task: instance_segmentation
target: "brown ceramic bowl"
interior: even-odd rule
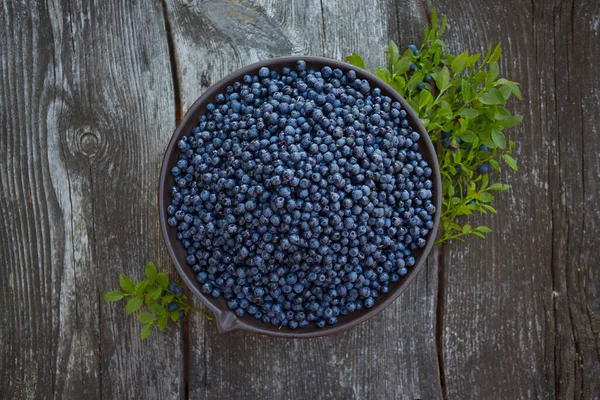
[[[406,288],[413,280],[422,268],[431,249],[439,226],[441,203],[441,179],[435,151],[425,129],[415,113],[401,96],[388,85],[374,75],[348,64],[325,58],[308,56],[291,56],[266,60],[241,68],[210,87],[189,109],[177,127],[168,145],[162,164],[158,197],[161,229],[170,255],[183,280],[194,294],[214,313],[219,332],[223,333],[235,330],[241,330],[285,338],[309,338],[329,335],[341,332],[353,327],[372,317],[390,305]],[[279,328],[262,322],[249,315],[239,318],[227,306],[224,298],[214,298],[203,294],[192,270],[186,262],[186,252],[183,246],[176,238],[176,230],[167,224],[166,206],[171,202],[169,188],[175,183],[169,169],[176,164],[180,152],[176,145],[179,139],[191,133],[192,128],[197,124],[197,117],[206,111],[205,107],[207,103],[211,102],[216,94],[224,92],[226,87],[236,81],[241,81],[244,74],[257,74],[259,69],[264,66],[277,70],[287,67],[293,67],[298,59],[306,60],[307,68],[319,69],[326,65],[346,71],[353,68],[359,78],[368,80],[373,88],[380,87],[383,93],[400,102],[408,114],[408,119],[414,129],[420,133],[420,150],[424,158],[429,164],[433,171],[431,178],[433,182],[433,203],[438,211],[434,217],[434,227],[430,230],[426,247],[413,252],[416,262],[405,277],[390,286],[390,291],[377,299],[374,307],[353,312],[345,316],[340,316],[337,324],[320,329],[313,324],[306,328],[293,330],[287,327]]]

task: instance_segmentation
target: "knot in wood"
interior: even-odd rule
[[[80,143],[81,150],[85,155],[89,156],[93,156],[98,150],[100,146],[100,139],[97,134],[92,132],[86,131],[81,136],[79,141]]]

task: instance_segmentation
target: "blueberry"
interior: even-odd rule
[[[397,282],[416,262],[411,252],[426,245],[436,210],[432,203],[432,170],[419,152],[420,136],[409,124],[406,111],[378,88],[372,88],[367,80],[357,79],[356,73],[326,66],[316,71],[300,59],[293,68],[271,69],[263,67],[254,75],[246,75],[217,95],[198,119],[198,125],[178,142],[179,158],[171,168],[175,183],[169,190],[171,201],[167,208],[167,223],[174,228],[203,294],[223,298],[238,317],[248,314],[265,323],[297,329],[337,323],[337,317],[373,306],[376,298],[389,290],[389,282]],[[460,144],[451,133],[444,133],[441,143],[452,150]],[[170,286],[171,292],[183,294],[183,288]],[[433,83],[431,77],[425,77],[424,82]]]
[[[259,75],[261,78],[265,78],[269,77],[270,73],[270,72],[269,68],[265,67],[261,67],[259,71]]]
[[[412,51],[415,56],[417,56],[419,54],[419,50],[417,48],[414,44],[412,44],[407,47]]]
[[[170,303],[168,306],[168,311],[171,312],[177,311],[179,308],[177,304],[175,303]]]
[[[479,166],[477,170],[478,170],[479,173],[484,174],[488,172],[489,168],[487,164],[483,164]]]

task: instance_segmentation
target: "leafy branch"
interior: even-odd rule
[[[377,67],[376,75],[398,91],[418,114],[436,148],[442,179],[443,202],[441,213],[442,232],[437,243],[444,243],[455,239],[463,241],[465,236],[472,234],[482,238],[491,230],[485,226],[473,227],[469,224],[459,225],[456,221],[459,217],[488,212],[496,213],[496,209],[489,204],[494,200],[493,192],[508,190],[510,185],[498,183],[489,184],[488,171],[492,168],[496,171],[500,169],[499,158],[516,172],[517,164],[511,155],[515,142],[506,140],[503,129],[517,126],[522,121],[522,115],[512,115],[504,106],[512,96],[522,99],[518,83],[502,78],[498,79],[501,44],[489,47],[482,62],[480,53],[470,54],[466,51],[456,55],[450,54],[445,43],[439,37],[444,33],[447,19],[445,15],[439,27],[436,9],[432,13],[432,25],[426,28],[423,44],[418,49],[414,44],[401,54],[396,44],[391,40],[386,53],[389,65]],[[363,58],[354,53],[346,58],[353,65],[365,69]]]
[[[154,327],[164,330],[169,320],[176,322],[191,311],[199,313],[211,321],[213,319],[203,311],[187,303],[187,297],[184,293],[184,289],[174,282],[170,282],[165,273],[158,273],[154,264],[150,261],[145,267],[145,279],[136,283],[130,278],[123,274],[120,275],[120,283],[121,291],[110,291],[103,296],[104,301],[116,302],[127,298],[125,310],[127,315],[137,312],[144,304],[148,310],[137,314],[137,319],[144,324],[141,333],[141,340],[146,339],[151,333]]]

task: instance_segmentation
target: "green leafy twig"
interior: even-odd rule
[[[125,309],[127,315],[137,312],[145,304],[148,310],[137,314],[137,319],[144,324],[141,333],[141,340],[146,339],[156,325],[162,331],[166,326],[169,320],[176,322],[191,311],[199,313],[211,321],[213,319],[203,311],[187,303],[187,298],[182,287],[174,282],[170,282],[165,273],[158,273],[154,264],[150,261],[145,267],[145,279],[136,283],[130,278],[123,274],[120,275],[120,283],[121,291],[110,291],[103,296],[104,301],[115,302],[128,298]]]
[[[517,126],[522,121],[522,115],[512,115],[503,105],[513,96],[522,99],[518,83],[502,78],[498,79],[499,71],[498,61],[501,55],[501,45],[490,46],[482,62],[480,53],[470,55],[467,51],[454,55],[449,53],[445,44],[439,37],[443,34],[446,24],[446,15],[438,28],[437,11],[432,11],[432,25],[426,29],[423,44],[418,48],[412,45],[401,54],[396,44],[391,40],[387,50],[388,65],[377,67],[376,75],[398,91],[418,114],[436,148],[442,179],[443,202],[441,213],[441,233],[437,243],[444,243],[454,239],[463,241],[465,236],[472,234],[482,238],[491,230],[485,226],[472,227],[468,224],[460,225],[456,222],[457,218],[471,215],[475,212],[497,212],[490,204],[494,199],[493,191],[509,190],[509,185],[498,183],[489,184],[488,168],[500,169],[500,158],[511,168],[517,170],[516,160],[511,156],[515,142],[506,140],[503,129]],[[346,59],[353,65],[365,69],[364,61],[358,54],[354,53]]]

